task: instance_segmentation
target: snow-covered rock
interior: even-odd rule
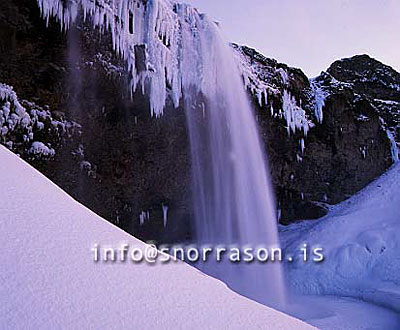
[[[28,160],[39,159],[48,159],[54,156],[56,152],[54,148],[60,144],[64,136],[71,136],[80,130],[80,125],[60,118],[55,119],[53,114],[47,109],[41,107],[32,102],[19,99],[12,87],[0,82],[0,142],[14,152],[19,154]]]
[[[273,59],[270,59],[260,54],[255,50],[248,47],[231,44],[238,59],[239,67],[242,74],[245,86],[249,91],[257,100],[258,105],[267,109],[273,119],[277,117],[285,122],[288,135],[299,133],[299,139],[307,135],[310,129],[315,126],[310,110],[313,104],[312,90],[309,85],[308,80],[300,70],[292,68]],[[302,85],[302,78],[305,83],[304,90],[300,90],[304,95],[299,95],[296,84]],[[296,91],[296,96],[292,94]]]
[[[138,264],[118,262],[110,264],[94,262],[92,249],[95,243],[104,245],[127,244],[145,250],[147,245],[118,229],[78,203],[43,176],[5,148],[0,146],[0,239],[1,243],[0,264],[0,324],[9,328],[86,328],[107,329],[134,328],[146,329],[163,328],[241,329],[245,328],[310,329],[308,325],[286,315],[251,301],[232,292],[223,283],[204,275],[188,265],[181,262],[165,264]]]

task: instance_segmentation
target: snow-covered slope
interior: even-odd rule
[[[300,223],[290,226],[282,231],[283,244],[289,251],[306,243],[311,247],[319,246],[324,249],[325,261],[319,264],[298,261],[288,265],[287,269],[291,284],[300,292],[308,294],[328,294],[354,297],[385,306],[400,311],[400,207],[400,165],[395,165],[389,171],[358,194],[334,208],[326,217],[317,222]]]
[[[94,263],[91,249],[95,243],[115,245],[125,243],[145,249],[146,245],[113,226],[75,201],[43,176],[5,148],[0,145],[0,239],[1,243],[0,264],[0,324],[2,328],[135,328],[139,329],[162,328],[241,328],[309,329],[307,324],[251,301],[232,292],[223,283],[206,276],[184,263],[159,264],[155,265],[126,263]]]

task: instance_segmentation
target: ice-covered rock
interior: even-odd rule
[[[20,100],[12,87],[5,84],[0,83],[0,142],[16,153],[28,159],[48,159],[53,157],[57,151],[54,148],[59,146],[63,138],[80,130],[80,126],[76,123],[61,118],[55,119],[53,114],[47,109],[41,107],[32,102],[24,100]]]

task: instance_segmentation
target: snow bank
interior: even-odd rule
[[[322,264],[306,263],[299,261],[287,265],[287,274],[290,282],[295,289],[301,293],[345,296],[349,296],[375,303],[400,311],[400,245],[400,166],[396,165],[384,175],[355,196],[337,206],[325,217],[319,221],[295,224],[282,230],[282,241],[287,252],[296,249],[306,243],[311,247],[323,247],[325,256],[325,260]]]
[[[110,224],[79,204],[39,173],[3,147],[0,147],[0,239],[2,243],[0,257],[0,324],[9,328],[132,328],[143,329],[166,328],[239,328],[307,329],[311,327],[283,314],[251,301],[232,292],[223,283],[208,277],[184,263],[160,264],[155,265],[126,263],[107,264],[94,262],[91,249],[96,242],[103,245],[124,243],[139,246],[144,250],[146,245]]]

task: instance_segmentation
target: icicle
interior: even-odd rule
[[[287,124],[288,135],[290,135],[290,132],[296,133],[297,130],[303,131],[305,137],[307,136],[309,129],[314,126],[312,122],[308,119],[306,112],[302,108],[298,106],[295,99],[289,92],[285,90],[283,96],[283,115],[286,120]]]
[[[163,216],[163,220],[164,228],[168,227],[167,226],[168,216],[168,206],[167,206],[163,204],[162,203]]]
[[[305,142],[303,138],[300,140],[300,146],[302,154],[304,153],[305,147]]]
[[[366,158],[366,154],[367,148],[366,146],[363,146],[359,148],[363,158],[364,159]]]
[[[142,226],[146,221],[150,220],[150,213],[147,211],[142,211],[139,217],[140,222],[140,226]]]
[[[299,154],[296,154],[297,158],[297,162],[300,163],[304,160],[303,159]]]
[[[277,213],[277,219],[278,225],[282,217],[282,211],[280,203],[278,204]]]
[[[317,79],[314,79],[310,80],[310,85],[312,89],[314,94],[315,110],[315,115],[319,123],[323,123],[323,109],[325,105],[325,101],[329,93],[324,90],[316,80]]]
[[[263,102],[262,98],[263,92],[260,90],[258,90],[257,93],[257,97],[259,106],[261,107],[263,106]]]
[[[140,222],[140,226],[142,226],[143,225],[145,221],[145,217],[143,213],[144,212],[142,212],[139,217]]]
[[[151,114],[157,117],[161,115],[165,106],[168,95],[166,91],[168,85],[172,87],[171,93],[174,105],[178,107],[182,92],[182,85],[181,56],[184,51],[181,40],[182,34],[182,28],[186,25],[193,25],[197,27],[202,19],[197,11],[188,6],[180,4],[175,5],[182,9],[179,15],[174,12],[174,4],[168,0],[131,1],[127,0],[117,0],[113,1],[103,0],[92,1],[88,0],[78,0],[72,1],[65,5],[63,0],[37,0],[43,17],[49,22],[50,17],[54,17],[60,22],[62,29],[67,30],[77,19],[78,7],[82,8],[84,19],[91,17],[94,27],[98,27],[101,32],[110,31],[112,36],[112,44],[115,52],[125,60],[132,75],[130,85],[134,93],[139,86],[145,93],[145,86],[149,86]],[[145,63],[145,71],[137,71],[135,52],[137,46],[144,46],[146,50],[145,58],[139,59]],[[193,58],[193,68],[201,67],[200,58]],[[201,75],[196,76],[195,86],[201,86]],[[194,33],[188,36],[193,40],[198,36]]]
[[[396,142],[392,132],[389,130],[386,131],[391,144],[391,149],[392,159],[394,163],[400,162],[399,161],[399,150]]]

